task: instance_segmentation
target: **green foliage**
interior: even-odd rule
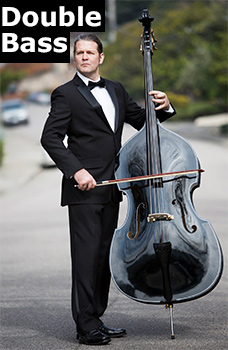
[[[3,94],[7,91],[8,86],[12,83],[18,82],[19,81],[26,75],[24,71],[20,70],[16,71],[9,69],[4,69],[1,73],[1,80],[0,89],[0,93]]]
[[[227,136],[228,136],[228,124],[225,124],[221,126],[220,131],[222,135]]]
[[[199,115],[223,112],[227,106],[227,19],[226,15],[227,5],[226,1],[216,0],[218,1],[167,1],[153,2],[149,12],[156,18],[152,24],[157,42],[158,49],[153,56],[154,85],[156,89],[173,92],[168,95],[178,111],[181,111],[181,116],[186,118],[195,117]],[[131,96],[139,101],[144,97],[143,76],[143,59],[138,50],[142,26],[135,20],[119,28],[117,42],[109,45],[105,49],[106,59],[100,73],[108,78],[122,82]]]
[[[175,117],[175,121],[182,119],[193,119],[199,116],[209,115],[218,113],[218,108],[217,104],[212,101],[191,101],[191,103],[189,103],[184,107],[182,107],[178,105],[170,98],[170,99],[175,107],[177,112],[177,114]]]

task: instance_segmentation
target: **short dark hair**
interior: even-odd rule
[[[103,52],[103,45],[100,39],[95,34],[91,33],[85,33],[77,36],[74,41],[74,46],[73,53],[75,56],[76,50],[76,45],[78,41],[82,40],[93,41],[97,43],[99,55],[100,54]]]

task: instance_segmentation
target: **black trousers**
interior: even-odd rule
[[[107,307],[110,282],[109,255],[111,241],[117,224],[119,208],[119,203],[111,203],[107,204],[88,204],[84,205],[78,204],[69,206],[69,219],[71,246],[72,270],[72,311],[73,317],[76,323],[78,332],[84,334],[92,330],[99,328],[103,323],[100,319]]]

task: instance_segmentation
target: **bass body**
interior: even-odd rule
[[[158,304],[185,302],[198,298],[208,293],[215,287],[219,280],[222,272],[223,264],[222,252],[217,236],[209,222],[200,218],[197,214],[193,202],[193,192],[200,184],[200,173],[189,175],[171,176],[161,181],[151,183],[150,180],[118,184],[120,190],[127,194],[128,204],[128,211],[124,224],[115,231],[111,246],[110,259],[110,265],[112,277],[119,290],[127,296],[139,302]],[[179,172],[184,170],[199,169],[199,161],[193,149],[185,139],[161,126],[158,121],[157,129],[158,135],[160,165],[163,173]],[[124,145],[119,154],[119,166],[116,172],[116,178],[125,178],[139,176],[147,173],[147,160],[146,125],[142,130]],[[157,245],[161,250],[166,250],[166,242],[170,242],[170,247],[167,258],[164,253],[163,269],[156,250]],[[168,283],[168,297],[166,291]]]

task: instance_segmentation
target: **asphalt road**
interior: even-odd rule
[[[54,350],[95,348],[78,344],[75,338],[75,327],[71,317],[70,302],[70,292],[71,286],[69,241],[67,217],[67,209],[59,207],[61,174],[57,169],[42,170],[39,166],[42,156],[39,146],[39,139],[42,126],[46,116],[47,107],[30,106],[31,114],[31,125],[24,127],[6,130],[7,156],[3,170],[3,174],[10,174],[6,189],[1,196],[1,252],[1,350]],[[115,327],[126,327],[128,332],[125,338],[115,339],[106,347],[110,349],[139,350],[166,350],[205,349],[210,350],[227,349],[227,296],[228,284],[226,264],[222,278],[216,288],[208,295],[198,300],[174,306],[174,316],[176,339],[170,340],[169,314],[165,307],[137,303],[125,297],[112,284],[109,307],[103,320],[107,325]],[[227,238],[228,220],[228,209],[227,190],[228,168],[227,149],[224,143],[217,139],[213,141],[209,138],[200,138],[198,130],[196,139],[192,131],[189,139],[200,159],[202,167],[207,170],[202,176],[201,188],[195,191],[194,202],[199,216],[211,222],[220,240],[226,261],[228,250]],[[128,203],[123,202],[120,215],[120,225],[124,220]],[[126,138],[132,132],[127,127]],[[12,142],[18,147],[13,147]]]

